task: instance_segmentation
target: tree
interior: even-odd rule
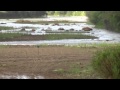
[[[120,32],[120,11],[87,11],[86,14],[89,18],[90,22],[91,22],[97,26],[99,26],[108,30],[110,30]]]

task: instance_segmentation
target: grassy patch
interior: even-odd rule
[[[61,68],[53,70],[53,72],[59,75],[61,75],[65,77],[71,78],[75,79],[73,78],[78,79],[100,79],[101,78],[93,69],[91,65],[89,65],[83,66],[82,64],[78,63],[74,64],[76,63],[68,65],[71,67],[67,69],[65,69]]]
[[[79,34],[53,34],[39,35],[27,35],[23,34],[25,35],[18,33],[3,33],[5,34],[1,33],[0,34],[0,40],[3,41],[7,41],[5,40],[10,41],[15,41],[13,40],[18,41],[23,41],[21,40],[25,41],[23,40],[28,41],[32,40],[30,41],[37,40],[54,40],[69,39],[93,39],[97,37],[85,35]]]
[[[54,40],[67,39],[93,39],[97,37],[87,35],[79,34],[47,34],[46,36],[45,34],[45,39],[48,40]]]
[[[8,46],[4,45],[0,45],[0,48],[6,48]]]
[[[120,45],[116,46],[112,46],[106,47],[105,48],[101,50],[96,53],[93,59],[92,65],[95,71],[97,72],[102,76],[106,78],[116,79],[120,79]]]
[[[23,35],[24,34],[14,33],[3,33],[5,34],[1,33],[0,34],[0,40],[12,39],[13,38],[18,37]]]
[[[12,27],[0,26],[0,30],[6,30],[15,29]]]
[[[98,73],[95,73],[92,67],[90,66],[92,65],[88,65],[84,66],[80,63],[78,64],[74,64],[73,67],[72,65],[70,69],[68,69],[67,74],[72,75],[70,76],[74,76],[78,78],[85,79],[95,79],[96,78],[97,79],[102,78],[98,75],[96,74]]]

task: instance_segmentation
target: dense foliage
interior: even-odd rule
[[[120,32],[120,11],[86,11],[86,14],[89,18],[90,22],[91,22],[97,26],[97,27],[104,28],[108,30]]]
[[[92,65],[95,71],[99,73],[100,75],[105,77],[106,78],[116,79],[120,79],[120,46],[118,45],[119,46],[109,47],[108,47],[100,51],[99,51],[96,53],[94,58],[93,59]]]

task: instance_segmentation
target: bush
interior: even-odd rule
[[[102,50],[103,51],[98,51],[95,55],[95,57],[93,59],[92,65],[95,71],[99,72],[98,73],[106,78],[116,79],[120,79],[120,46],[115,46],[117,47],[108,47]]]
[[[100,28],[104,28],[108,30],[119,32],[120,32],[120,11],[86,11],[86,15],[89,17],[89,21],[96,25],[96,27]]]

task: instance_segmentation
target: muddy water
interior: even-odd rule
[[[99,43],[97,44],[105,42],[106,43],[119,43],[120,41],[120,34],[112,32],[102,29],[98,29],[94,28],[94,25],[89,25],[85,23],[71,23],[67,25],[63,23],[62,23],[58,25],[53,26],[53,24],[46,25],[34,24],[19,24],[11,22],[6,22],[6,24],[0,24],[0,26],[11,26],[15,28],[17,28],[12,31],[13,32],[20,32],[21,28],[24,27],[30,27],[31,29],[34,28],[36,29],[36,31],[31,33],[33,35],[40,35],[38,34],[43,35],[39,32],[44,29],[45,30],[49,29],[48,28],[52,30],[53,31],[58,31],[59,28],[64,28],[66,30],[70,30],[71,28],[75,30],[76,31],[82,31],[82,28],[87,26],[93,28],[93,30],[88,33],[82,33],[84,34],[91,35],[99,38],[97,39],[69,39],[65,40],[67,39],[59,40],[48,40],[32,41],[21,41],[5,42],[0,42],[0,45],[31,45],[46,44],[51,44],[49,45],[53,44],[51,45],[55,44],[55,45],[59,44],[57,45],[62,44],[79,44],[83,43],[87,44],[92,43]],[[59,18],[57,18],[48,18],[46,19],[43,20],[55,20]],[[0,32],[2,32],[0,33],[10,32],[6,30],[7,31],[1,30]],[[85,21],[87,19],[82,19],[78,18],[80,19],[76,19],[80,21],[81,20]],[[28,33],[31,30],[29,29],[25,31]],[[65,18],[60,18],[61,19],[63,19],[64,21]],[[75,19],[76,18],[72,18],[74,21]],[[68,18],[67,18],[66,19],[69,19],[71,18]]]

